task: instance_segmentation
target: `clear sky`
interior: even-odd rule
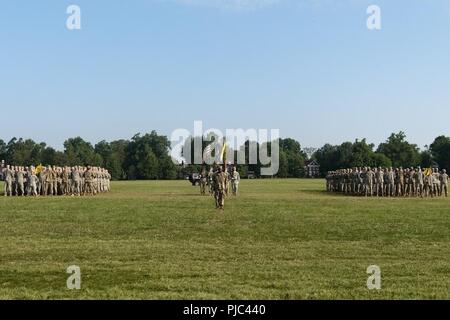
[[[279,128],[282,136],[296,138],[304,147],[319,147],[325,143],[335,143],[367,137],[370,142],[383,142],[391,132],[402,130],[407,133],[409,140],[423,146],[440,134],[450,135],[450,1],[444,0],[209,0],[132,0],[128,1],[74,0],[7,1],[0,0],[0,138],[7,141],[14,136],[44,141],[61,150],[65,138],[79,136],[94,143],[104,139],[131,138],[135,133],[155,131],[169,135],[176,128],[193,129],[193,120],[203,120],[205,127],[225,128]],[[366,26],[368,4],[378,4],[382,9],[382,31],[369,31]],[[69,31],[66,27],[66,7],[71,4],[80,5],[82,30]]]

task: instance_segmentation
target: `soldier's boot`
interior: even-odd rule
[[[216,209],[220,208],[219,207],[219,202],[218,197],[219,196],[215,195],[215,199]]]
[[[222,212],[224,209],[224,199],[225,195],[224,193],[220,193],[219,196],[219,207]]]

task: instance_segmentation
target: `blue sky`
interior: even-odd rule
[[[136,133],[154,130],[169,135],[176,128],[193,129],[193,120],[203,120],[205,128],[278,128],[283,137],[293,137],[306,147],[319,147],[325,143],[335,143],[367,137],[370,142],[383,142],[391,132],[404,130],[411,141],[423,146],[440,134],[450,135],[450,2],[445,0],[374,1],[356,0],[133,0],[128,1],[78,0],[7,1],[0,0],[0,109],[1,113],[0,138],[7,141],[14,136],[44,141],[59,149],[66,138],[79,135],[92,142],[132,137]],[[72,31],[66,29],[66,7],[71,4],[79,5],[82,12],[82,30]],[[368,4],[378,4],[382,11],[382,31],[369,31],[366,26]]]

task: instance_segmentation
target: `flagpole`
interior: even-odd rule
[[[226,145],[226,137],[224,137],[223,140],[223,146],[224,150],[223,157],[223,172],[227,171],[226,170],[226,158],[227,154]]]

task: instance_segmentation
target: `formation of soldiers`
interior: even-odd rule
[[[420,167],[416,168],[374,168],[366,167],[364,168],[342,169],[328,172],[326,179],[326,187],[328,192],[339,192],[347,195],[358,196],[397,197],[439,197],[443,196],[448,197],[448,175],[445,169],[440,172],[437,168],[424,170]]]
[[[1,175],[4,182],[4,196],[75,196],[94,195],[110,191],[110,184],[111,176],[107,170],[99,167],[84,167],[80,166],[70,167],[62,167],[52,166],[36,168],[32,166],[28,167],[14,166],[7,165],[1,170]]]
[[[216,208],[224,211],[224,206],[225,198],[230,195],[230,189],[233,196],[237,196],[239,187],[240,179],[240,175],[235,166],[230,173],[227,168],[225,172],[221,166],[217,166],[214,168],[210,168],[209,172],[203,169],[200,175],[200,191],[202,195],[206,195],[208,190],[209,195],[214,196]]]

